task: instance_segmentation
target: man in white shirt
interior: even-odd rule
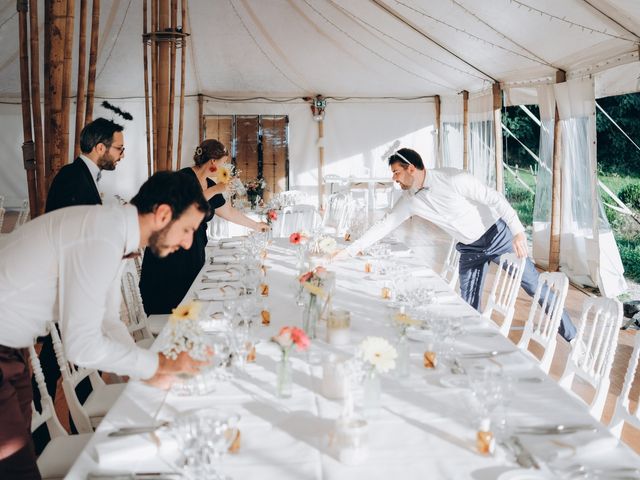
[[[426,219],[441,228],[459,242],[456,249],[460,252],[460,288],[463,299],[476,309],[480,309],[484,281],[490,261],[496,261],[501,254],[514,251],[520,258],[527,257],[527,245],[523,227],[515,211],[501,193],[484,185],[469,173],[451,168],[430,169],[428,173],[419,154],[412,149],[402,148],[387,159],[395,180],[405,192],[388,215],[338,256],[353,255],[384,237],[413,215]],[[530,296],[534,295],[538,282],[539,274],[528,257],[521,285]],[[576,336],[576,330],[567,313],[563,312],[559,333],[565,340],[570,341]],[[540,298],[546,297],[544,291]]]
[[[160,172],[149,178],[128,206],[78,206],[66,208],[38,217],[0,240],[0,478],[39,478],[30,438],[31,408],[31,387],[25,349],[46,332],[47,321],[58,321],[68,360],[75,364],[144,380],[153,386],[166,387],[180,373],[196,373],[202,364],[184,353],[174,361],[158,353],[137,347],[119,317],[120,293],[120,278],[123,258],[147,246],[158,256],[165,256],[181,248],[189,249],[195,232],[208,210],[208,205],[196,180],[180,173]]]

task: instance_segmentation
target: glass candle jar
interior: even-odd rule
[[[346,310],[332,310],[327,320],[327,342],[332,345],[346,345],[350,343],[350,312]]]

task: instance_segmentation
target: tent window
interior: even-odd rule
[[[267,184],[266,200],[276,193],[289,189],[288,130],[288,116],[282,115],[207,115],[205,119],[205,138],[215,138],[222,142],[230,151],[232,162],[240,172],[239,177],[243,182],[255,178],[264,178]]]

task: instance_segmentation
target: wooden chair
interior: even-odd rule
[[[631,412],[630,405],[630,398],[629,398],[636,374],[640,356],[640,335],[636,333],[634,347],[628,365],[621,393],[617,400],[616,405],[612,419],[609,425],[609,428],[613,435],[620,439],[623,430],[624,424],[627,423],[640,431],[640,408],[637,407],[640,403],[640,393],[635,399],[637,405],[634,413]]]
[[[520,286],[525,266],[526,258],[518,258],[515,253],[507,253],[500,256],[498,263],[498,267],[486,306],[483,311],[482,315],[487,318],[491,318],[494,311],[496,311],[504,318],[499,330],[503,335],[508,336],[514,314],[515,304]]]
[[[565,274],[545,272],[540,275],[538,285],[534,295],[528,319],[525,324],[523,333],[518,345],[522,349],[527,352],[531,341],[535,342],[544,348],[544,353],[539,361],[541,370],[548,374],[551,366],[557,343],[557,333],[560,323],[568,290],[569,281]]]
[[[458,281],[459,273],[459,264],[460,254],[456,248],[457,241],[454,239],[451,243],[442,269],[440,275],[450,288],[454,289]]]
[[[589,411],[597,420],[601,418],[610,384],[610,374],[617,346],[618,334],[622,322],[623,314],[622,304],[614,298],[587,298],[584,304],[581,317],[581,322],[564,372],[558,383],[570,392],[576,375],[591,385],[595,390],[594,398],[589,405]]]
[[[73,464],[93,434],[87,434],[69,435],[61,424],[55,412],[54,403],[47,390],[40,362],[34,348],[30,345],[29,350],[30,360],[40,395],[42,412],[38,412],[32,401],[32,409],[33,413],[31,425],[31,431],[33,432],[45,423],[51,439],[38,458],[37,465],[43,480],[61,479],[65,477]]]
[[[114,384],[106,385],[96,370],[74,366],[67,360],[61,340],[57,330],[52,323],[50,329],[55,353],[62,375],[62,385],[71,416],[79,433],[92,433],[123,391],[126,384]],[[79,383],[88,376],[93,390],[84,403],[79,402],[76,392],[76,388]]]

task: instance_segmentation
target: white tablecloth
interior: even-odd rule
[[[439,379],[448,372],[428,370],[422,366],[423,343],[412,342],[411,373],[408,379],[398,380],[391,373],[383,377],[382,408],[369,414],[369,458],[359,466],[343,466],[329,448],[329,434],[341,410],[341,401],[327,399],[320,392],[322,356],[332,351],[352,353],[354,346],[338,349],[322,341],[323,330],[308,352],[292,354],[294,387],[291,399],[280,399],[275,396],[275,374],[279,351],[267,340],[284,325],[301,325],[302,309],[294,304],[295,256],[286,243],[279,241],[269,248],[267,279],[271,291],[266,301],[271,314],[271,326],[257,328],[263,342],[258,345],[256,362],[248,365],[246,372],[219,386],[216,392],[202,397],[181,397],[149,387],[139,382],[130,382],[66,478],[81,479],[89,472],[108,468],[97,462],[96,445],[114,441],[106,436],[108,432],[122,426],[145,425],[174,418],[177,413],[200,406],[215,406],[241,414],[242,444],[239,453],[225,456],[224,465],[225,473],[235,479],[463,479],[492,480],[517,467],[499,447],[494,456],[483,456],[475,452],[476,427],[469,405],[469,392],[462,388],[444,388]],[[598,432],[575,434],[578,444],[609,436],[608,431],[589,416],[583,403],[565,392],[551,379],[545,376],[530,359],[520,353],[497,357],[511,376],[543,377],[542,383],[515,383],[513,397],[508,409],[511,425],[592,423],[599,427]],[[378,335],[393,339],[395,334],[388,321],[390,310],[380,294],[382,283],[364,272],[363,259],[354,259],[329,266],[336,272],[337,286],[333,306],[351,311],[353,345],[368,335]],[[484,321],[460,298],[433,307],[464,318],[470,329],[457,341],[458,351],[505,350],[516,348],[507,338],[485,334],[498,331],[492,323]],[[149,448],[134,449],[130,440],[122,439],[123,448],[132,448],[131,453],[107,467],[133,471],[167,471],[175,468],[175,445],[167,441],[158,454],[149,453]],[[640,465],[638,457],[622,444],[577,460],[594,465]],[[573,435],[537,438],[523,436],[521,440],[542,457],[562,449],[567,457],[581,450],[571,448]],[[446,289],[444,281],[423,267],[424,283],[440,290]],[[402,258],[398,260],[415,266],[415,259]],[[151,443],[150,435],[140,437]]]

